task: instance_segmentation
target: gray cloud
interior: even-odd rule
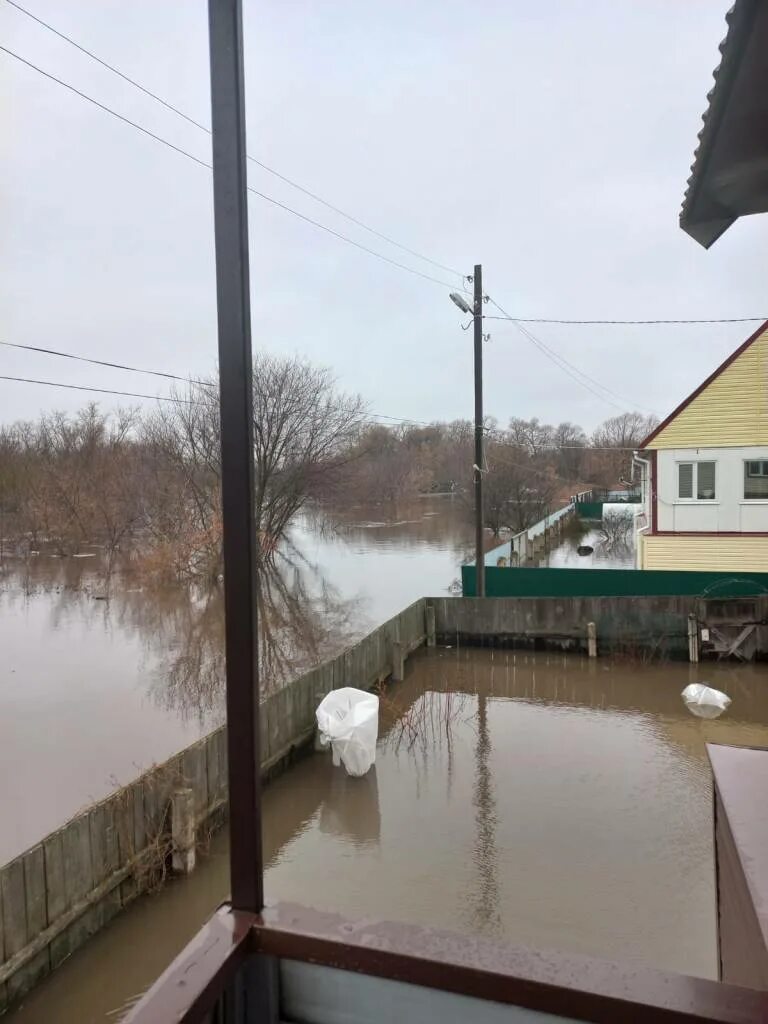
[[[727,0],[506,3],[487,1],[471,9],[450,0],[258,4],[246,1],[249,151],[402,242],[465,271],[483,261],[488,292],[520,316],[684,317],[764,314],[762,266],[766,225],[752,219],[738,224],[708,253],[677,227],[677,216],[721,36]],[[2,107],[0,335],[8,340],[56,347],[175,372],[205,374],[215,365],[215,301],[210,174],[0,54]],[[421,419],[472,416],[471,341],[442,288],[387,266],[252,197],[250,202],[254,344],[332,365],[346,389],[361,391],[378,412]],[[206,5],[197,3],[27,0],[32,10],[196,117],[209,122]],[[750,332],[749,325],[678,328],[583,328],[540,326],[534,333],[580,368],[641,408],[668,411]],[[509,324],[493,323],[486,353],[486,406],[501,422],[514,415],[594,424],[615,412],[551,364]],[[0,31],[7,46],[204,159],[210,141],[0,1]],[[0,372],[153,393],[163,384],[146,378],[0,348]],[[252,166],[253,186],[416,269],[443,274],[388,247]],[[75,409],[84,399],[74,393],[0,381],[0,418],[7,421],[49,408]]]

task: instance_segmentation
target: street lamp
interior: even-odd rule
[[[461,311],[467,314],[473,314],[473,309],[460,293],[456,292],[450,292],[450,298]]]

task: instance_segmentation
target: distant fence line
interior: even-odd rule
[[[178,849],[177,836],[213,829],[225,819],[227,799],[227,728],[221,727],[84,812],[0,869],[0,1013],[22,996],[139,895],[161,882],[170,862],[188,851]],[[405,656],[426,641],[434,641],[434,618],[422,598],[338,656],[300,676],[262,701],[260,718],[262,773],[273,774],[290,761],[291,754],[314,737],[316,706],[327,693],[346,684],[369,689],[393,674],[399,678]],[[177,812],[192,816],[191,823],[174,820]]]

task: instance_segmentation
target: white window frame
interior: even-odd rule
[[[686,458],[680,458],[675,461],[675,498],[674,503],[688,505],[694,504],[709,505],[718,504],[718,460],[711,458],[702,458],[698,459]],[[714,498],[698,498],[698,466],[701,462],[714,464]],[[679,496],[679,465],[689,465],[693,466],[692,477],[692,498],[684,498]]]
[[[762,479],[768,476],[768,472],[761,472],[757,474],[751,474],[748,467],[752,463],[757,463],[768,468],[768,459],[764,458],[749,458],[743,460],[744,472],[742,478],[742,493],[740,503],[749,505],[754,504],[768,504],[768,496],[757,498],[746,498],[746,481],[748,477],[755,479]]]

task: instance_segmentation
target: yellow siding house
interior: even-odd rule
[[[768,572],[768,325],[767,321],[645,439],[636,456],[642,467],[643,491],[643,525],[638,537],[638,566],[644,569],[709,570],[729,572],[750,571]]]

